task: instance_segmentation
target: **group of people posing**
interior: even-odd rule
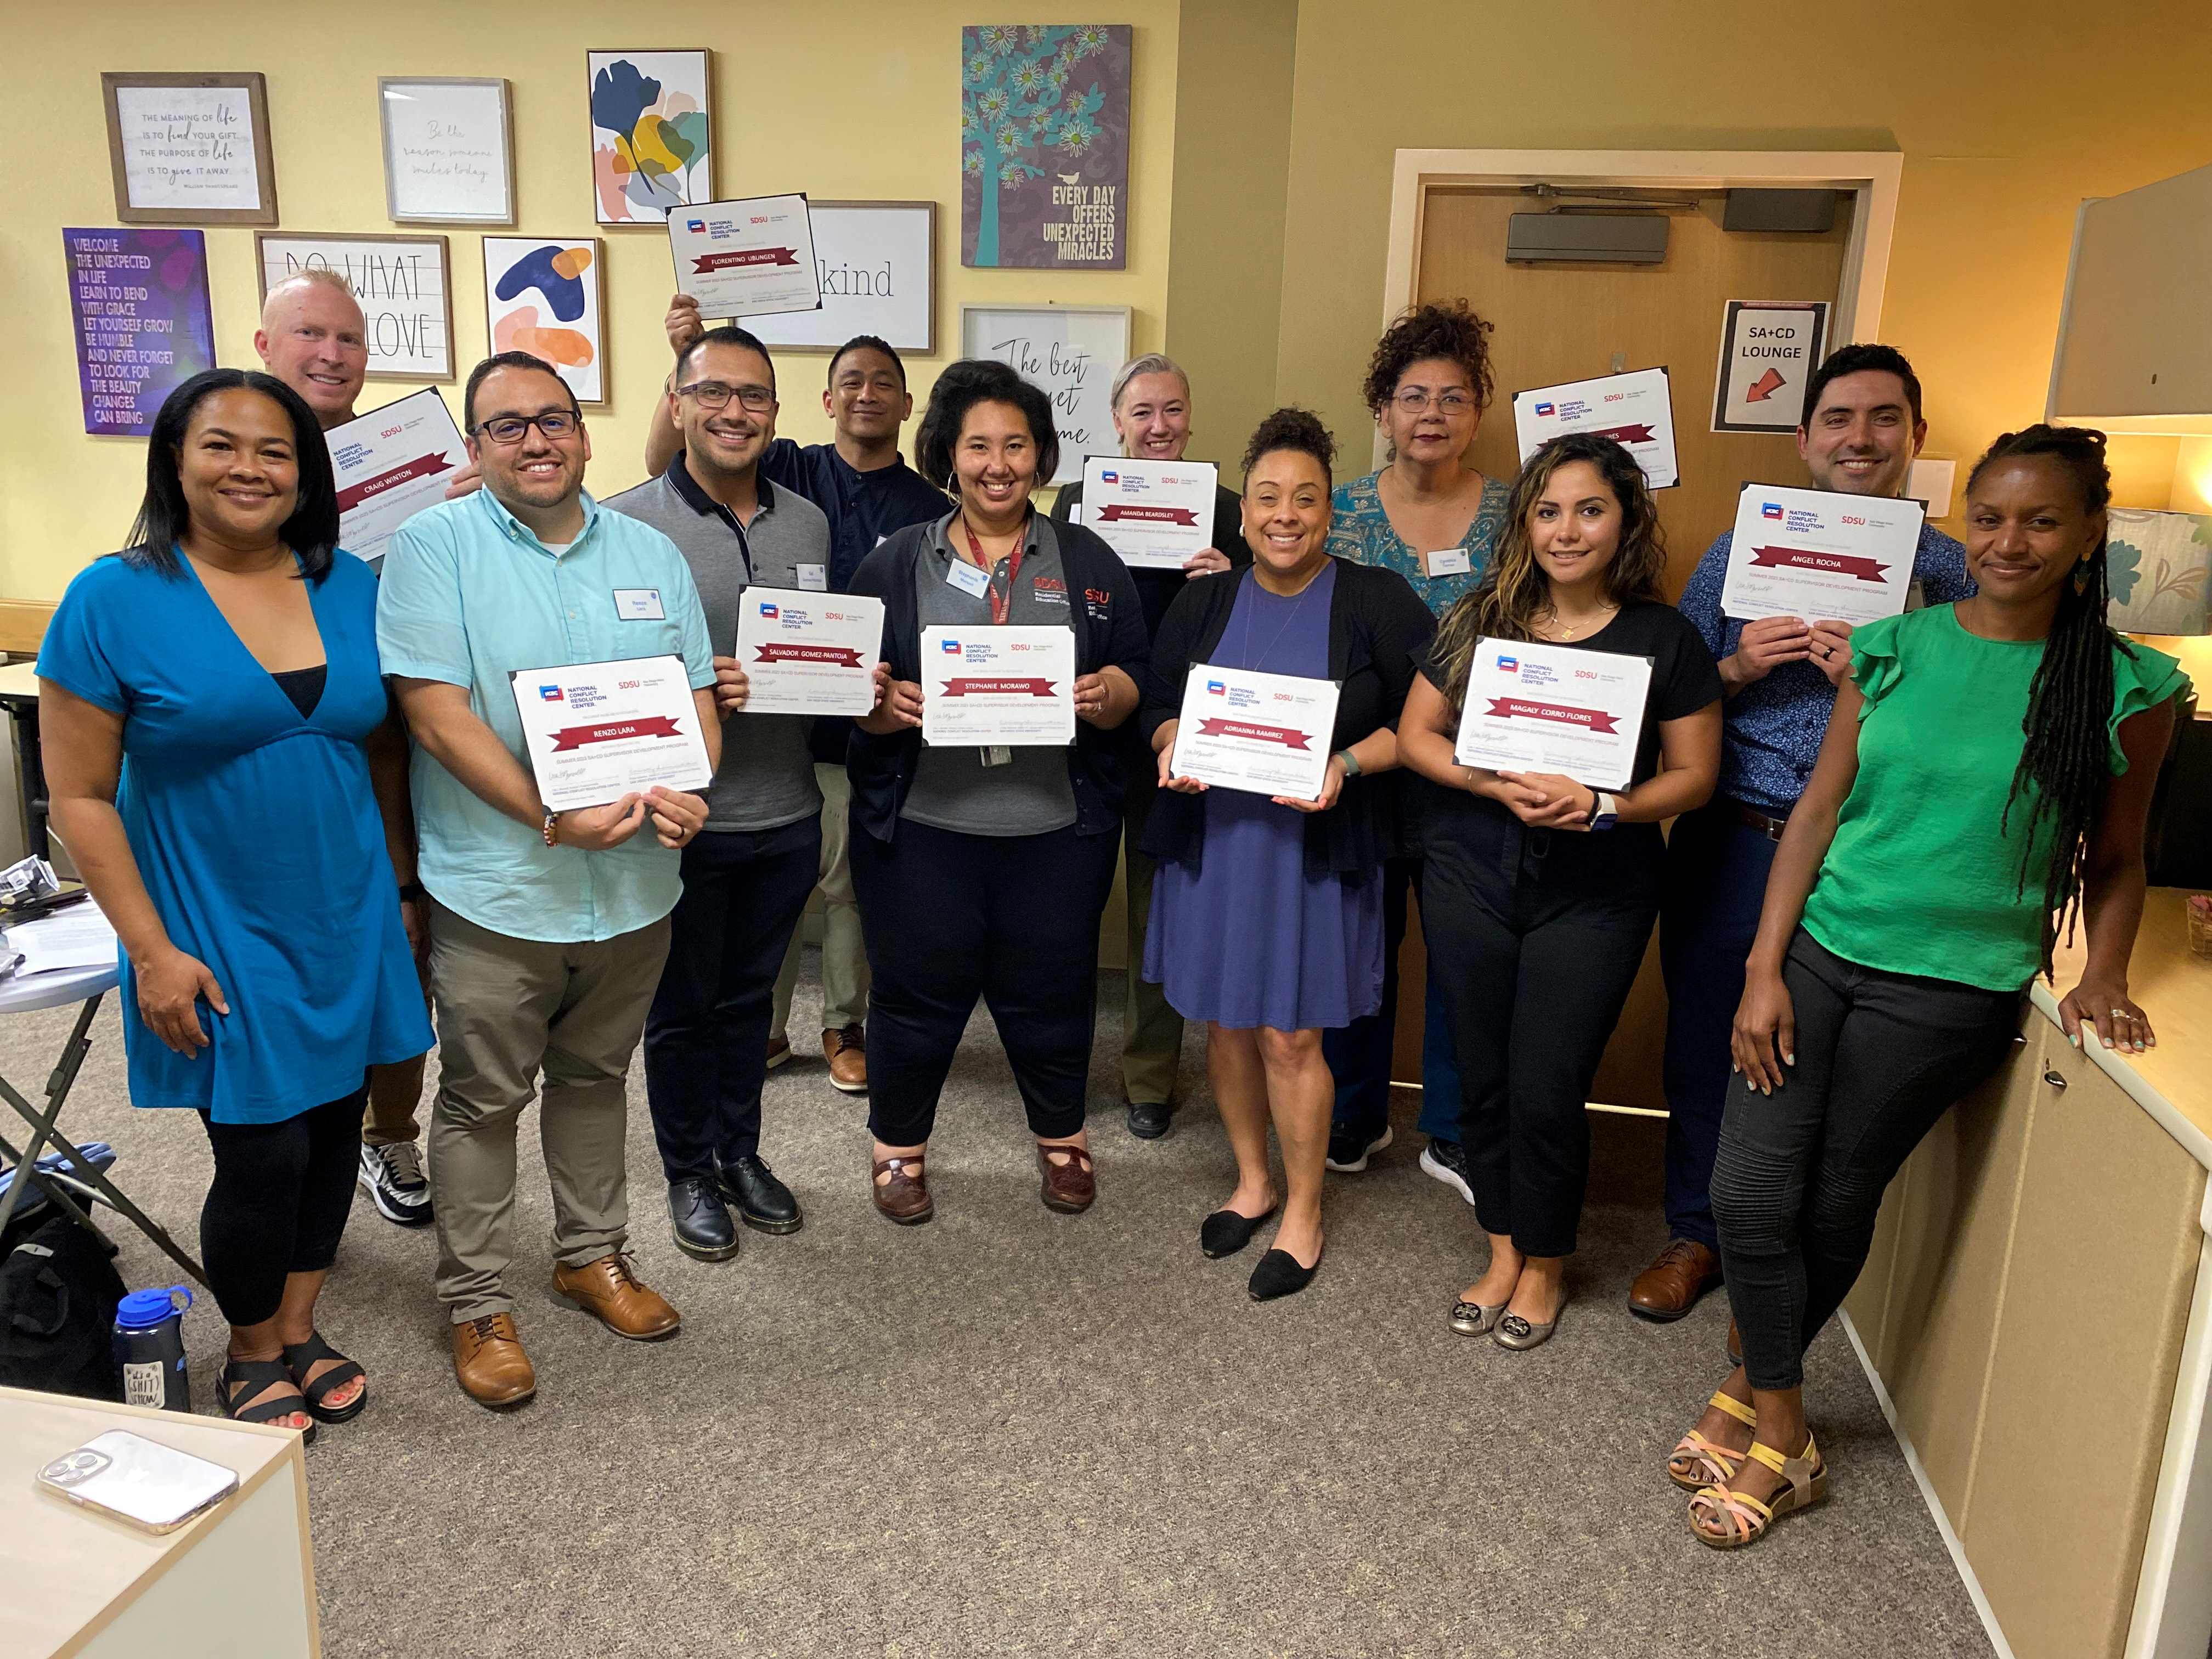
[[[553,1195],[556,1291],[630,1340],[666,1336],[681,1321],[629,1255],[624,1077],[640,1042],[675,1243],[707,1261],[803,1224],[801,1204],[760,1155],[764,1074],[793,1054],[785,1029],[802,910],[823,894],[823,1060],[833,1087],[867,1096],[872,1204],[901,1225],[934,1213],[927,1158],[939,1093],[977,1000],[991,1009],[1035,1142],[1042,1203],[1073,1214],[1097,1195],[1086,1116],[1101,916],[1124,858],[1132,945],[1122,1069],[1132,1134],[1168,1133],[1185,1020],[1205,1022],[1207,1075],[1237,1172],[1197,1243],[1218,1259],[1274,1228],[1249,1282],[1259,1301],[1303,1290],[1323,1259],[1324,1170],[1358,1173],[1388,1144],[1390,1041],[1409,899],[1427,939],[1421,1165],[1472,1203],[1488,1256],[1445,1315],[1455,1330],[1525,1351],[1559,1327],[1587,1179],[1589,1088],[1656,924],[1668,981],[1668,1246],[1630,1291],[1634,1312],[1671,1320],[1724,1279],[1742,1354],[1666,1462],[1701,1541],[1735,1547],[1826,1489],[1801,1393],[1802,1354],[1863,1267],[1883,1188],[1940,1114],[1998,1063],[2063,925],[2082,919],[2088,965],[2060,1006],[2069,1035],[2136,1050],[2154,1037],[2127,989],[2150,792],[2186,682],[2173,662],[2106,626],[2103,436],[2041,425],[2002,437],[1971,471],[1961,544],[1923,532],[1907,611],[1875,624],[1723,616],[1723,533],[1671,605],[1659,519],[1638,465],[1606,437],[1554,439],[1503,483],[1468,459],[1493,388],[1486,326],[1462,304],[1419,307],[1384,332],[1364,385],[1389,462],[1339,483],[1335,441],[1312,414],[1279,409],[1250,434],[1207,549],[1181,571],[1132,570],[1082,521],[1079,487],[1037,511],[1060,447],[1048,398],[1000,363],[957,362],[938,376],[905,465],[905,366],[882,340],[854,339],[829,362],[830,445],[778,439],[776,368],[757,337],[672,305],[672,369],[641,485],[600,502],[585,491],[586,422],[552,368],[517,351],[478,364],[462,398],[470,466],[392,539],[378,571],[343,551],[325,429],[353,416],[366,358],[360,313],[343,285],[314,274],[273,290],[257,343],[269,372],[210,370],[167,399],[149,443],[147,495],[125,550],[81,573],[54,616],[39,662],[54,826],[122,939],[131,1097],[201,1114],[215,1154],[202,1246],[232,1340],[219,1393],[230,1415],[312,1431],[367,1404],[364,1370],[319,1334],[314,1311],[358,1182],[391,1220],[434,1225],[458,1382],[487,1407],[517,1405],[538,1382],[513,1315],[517,1130],[533,1097]],[[519,669],[671,654],[685,663],[714,781],[558,813],[542,805],[508,684]],[[1470,668],[1480,641],[1545,641],[1653,664],[1632,781],[1620,792],[1455,760]],[[1310,800],[1207,787],[1174,768],[1184,678],[1208,665],[1334,680],[1340,690],[1324,785]],[[1064,625],[1074,634],[1073,744],[981,750],[922,742],[922,628]],[[885,613],[873,712],[848,722],[750,713],[736,622],[749,586],[873,595]],[[1924,436],[1919,382],[1893,349],[1850,345],[1813,377],[1797,438],[1814,487],[1894,496]],[[1176,459],[1191,439],[1192,387],[1172,361],[1146,356],[1114,379],[1114,423],[1125,454]],[[441,1054],[426,1173],[415,1151],[428,1000]]]

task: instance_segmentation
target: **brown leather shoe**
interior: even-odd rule
[[[514,1406],[531,1399],[535,1390],[534,1370],[520,1340],[512,1314],[501,1312],[452,1326],[452,1344],[456,1376],[464,1391],[479,1403],[493,1408]]]
[[[765,1063],[766,1069],[772,1071],[787,1063],[792,1058],[792,1047],[787,1036],[778,1036],[771,1038],[767,1044]]]
[[[1657,1322],[1669,1322],[1686,1316],[1706,1291],[1721,1281],[1721,1262],[1714,1251],[1699,1243],[1680,1238],[1670,1240],[1653,1262],[1633,1281],[1628,1299],[1632,1314]]]
[[[1096,1199],[1096,1182],[1091,1155],[1081,1146],[1061,1143],[1039,1146],[1036,1150],[1042,1175],[1041,1198],[1046,1207],[1065,1213],[1079,1213],[1088,1209]],[[1070,1154],[1065,1162],[1054,1162],[1054,1154]]]
[[[649,1340],[672,1334],[680,1328],[680,1316],[670,1304],[637,1279],[626,1253],[618,1252],[577,1267],[557,1266],[554,1277],[554,1291],[628,1340]]]
[[[876,1160],[872,1170],[871,1196],[877,1210],[895,1223],[907,1226],[928,1221],[933,1214],[933,1201],[928,1190],[924,1164],[926,1153]]]
[[[826,1030],[822,1033],[823,1047],[833,1087],[848,1094],[866,1093],[869,1088],[863,1026],[856,1023],[835,1030]]]

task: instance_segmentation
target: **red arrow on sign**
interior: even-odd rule
[[[1746,392],[1746,402],[1767,401],[1784,383],[1784,378],[1771,366]]]

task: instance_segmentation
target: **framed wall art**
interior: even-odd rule
[[[809,204],[821,297],[819,310],[742,319],[743,325],[773,348],[830,353],[857,334],[875,334],[902,353],[927,358],[936,354],[937,204],[927,201],[811,201]]]
[[[454,377],[447,238],[441,235],[370,235],[263,232],[257,234],[257,267],[261,295],[307,269],[327,269],[344,276],[364,312],[368,356],[368,379],[451,381]]]
[[[486,235],[483,243],[489,349],[493,354],[519,349],[551,362],[580,404],[600,404],[607,401],[603,320],[603,248],[599,239],[560,239]]]
[[[598,223],[664,225],[672,208],[712,202],[710,55],[706,50],[592,51],[587,53],[592,176]]]
[[[506,80],[437,77],[379,77],[379,96],[388,217],[396,222],[514,225],[516,216],[509,86]]]
[[[1052,399],[1060,444],[1059,466],[1049,483],[1064,484],[1080,477],[1085,454],[1115,453],[1109,393],[1113,374],[1128,356],[1132,312],[1128,307],[971,305],[962,306],[962,356],[999,359],[1046,392]]]
[[[264,76],[259,74],[143,74],[108,72],[101,76],[117,216],[124,224],[276,224],[277,210]]]

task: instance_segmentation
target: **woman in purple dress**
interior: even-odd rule
[[[1394,797],[1376,779],[1399,765],[1395,726],[1434,620],[1401,575],[1328,555],[1334,439],[1311,413],[1285,408],[1263,420],[1245,451],[1243,531],[1254,565],[1191,580],[1169,609],[1155,641],[1141,718],[1158,761],[1161,790],[1142,844],[1159,862],[1142,972],[1186,1018],[1207,1021],[1209,1079],[1239,1167],[1236,1189],[1200,1228],[1200,1249],[1211,1258],[1240,1251],[1279,1206],[1266,1144],[1271,1118],[1282,1148],[1287,1194],[1275,1238],[1249,1281],[1255,1300],[1288,1295],[1310,1283],[1323,1250],[1320,1198],[1334,1089],[1320,1035],[1378,1009],[1384,973],[1381,864],[1392,841]],[[1171,769],[1186,678],[1206,665],[1334,681],[1340,690],[1324,782],[1311,800],[1212,788]]]

